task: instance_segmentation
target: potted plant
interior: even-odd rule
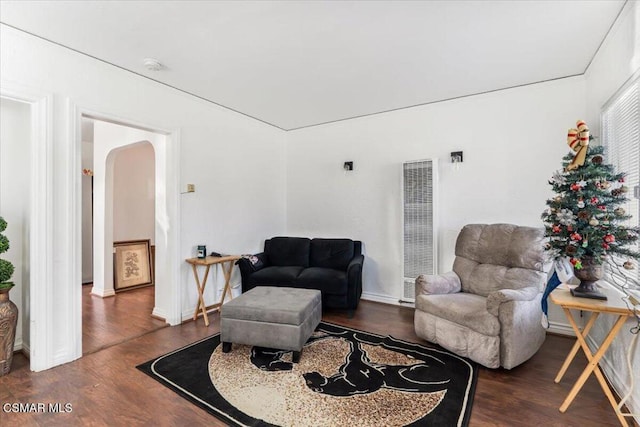
[[[18,315],[18,310],[15,304],[9,298],[9,291],[15,284],[9,281],[14,271],[14,265],[9,261],[0,258],[0,377],[6,374],[10,371],[13,356],[13,352]],[[0,216],[0,254],[5,253],[9,248],[9,239],[3,234],[7,226],[7,222]]]
[[[640,252],[633,248],[638,240],[639,228],[626,225],[631,217],[622,206],[628,201],[627,194],[629,190],[625,182],[625,174],[616,172],[612,165],[603,163],[604,146],[590,146],[589,142],[592,138],[585,123],[579,120],[577,129],[569,130],[568,143],[575,153],[570,152],[563,159],[563,169],[556,172],[549,182],[556,196],[546,201],[548,207],[542,215],[548,240],[546,249],[555,259],[567,257],[574,268],[575,276],[581,280],[580,286],[572,291],[573,296],[601,299],[607,299],[598,289],[594,283],[603,277],[603,265],[606,261],[615,268],[634,269],[635,265],[634,260],[640,259]],[[618,255],[615,259],[612,254]]]

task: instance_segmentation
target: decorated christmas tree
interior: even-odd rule
[[[556,196],[546,201],[548,208],[542,215],[548,239],[546,249],[555,259],[567,257],[573,266],[577,276],[584,282],[579,292],[598,293],[593,283],[597,280],[584,280],[578,272],[583,269],[588,270],[599,269],[601,274],[603,264],[611,260],[610,254],[616,254],[623,257],[622,267],[630,270],[635,268],[634,259],[640,259],[640,253],[635,245],[638,239],[639,228],[626,225],[631,217],[622,206],[628,201],[628,188],[625,184],[625,174],[614,171],[613,165],[604,163],[604,147],[589,145],[591,139],[586,124],[580,121],[577,128],[569,131],[568,143],[573,150],[563,158],[562,170],[556,171],[549,182]]]

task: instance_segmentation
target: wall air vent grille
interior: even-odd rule
[[[437,173],[437,160],[424,160],[407,162],[403,163],[403,225],[404,279],[403,300],[413,301],[415,297],[414,284],[415,278],[422,274],[436,274],[437,256],[436,217],[435,213]]]

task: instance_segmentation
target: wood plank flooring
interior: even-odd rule
[[[163,327],[125,339],[117,344],[103,348],[110,339],[100,339],[101,334],[115,336],[100,327],[87,331],[85,337],[93,337],[90,347],[103,349],[89,353],[80,360],[39,373],[30,372],[27,358],[16,353],[11,373],[0,378],[0,403],[71,403],[72,413],[31,413],[27,414],[5,413],[0,406],[0,426],[175,426],[198,425],[223,426],[221,422],[137,370],[136,365],[219,331],[219,315],[214,313],[209,316],[212,324],[206,328],[201,320],[172,327]],[[510,371],[480,369],[470,426],[615,426],[619,425],[596,380],[591,377],[566,414],[559,413],[558,408],[586,363],[585,357],[579,357],[570,368],[561,384],[555,384],[553,380],[563,360],[573,343],[573,339],[550,335],[537,355],[525,364]],[[343,312],[324,312],[323,320],[411,341],[423,342],[413,332],[413,309],[363,301],[352,319]],[[114,322],[130,328],[131,319],[126,316],[114,316]],[[86,325],[97,322],[86,318],[91,313],[85,310],[83,320]],[[126,305],[124,297],[114,305]],[[125,312],[127,307],[117,307]]]
[[[82,289],[83,313],[83,354],[88,354],[113,345],[167,326],[164,321],[151,317],[154,304],[154,296],[155,288],[151,286],[120,292],[114,297],[102,298],[91,294],[91,285],[83,285]]]

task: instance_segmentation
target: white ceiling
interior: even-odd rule
[[[287,130],[584,73],[602,41],[624,5],[624,0],[588,1],[322,1],[11,1],[1,0],[0,7],[1,22],[124,68]],[[146,70],[141,61],[146,57],[158,58],[167,68],[156,72]]]

